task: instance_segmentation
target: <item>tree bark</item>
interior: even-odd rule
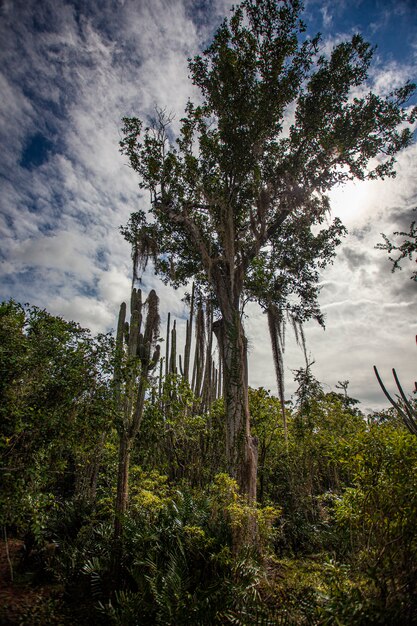
[[[80,462],[82,466],[81,470],[76,473],[75,488],[75,496],[91,503],[95,503],[98,477],[102,458],[103,450],[106,439],[107,433],[103,432],[100,436],[100,438],[93,450],[89,452],[89,458],[86,459],[81,457]]]
[[[256,500],[257,462],[257,441],[250,435],[250,421],[248,393],[247,341],[240,318],[240,312],[238,308],[214,323],[213,328],[218,341],[223,368],[223,391],[225,403],[226,419],[226,456],[229,474],[236,479],[242,493],[252,502]]]

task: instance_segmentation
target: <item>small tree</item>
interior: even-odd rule
[[[402,242],[398,245],[390,240],[385,234],[381,233],[385,243],[380,243],[375,246],[378,249],[386,250],[390,255],[393,251],[397,251],[400,254],[395,258],[390,256],[389,259],[392,263],[392,272],[403,268],[400,264],[403,260],[408,258],[411,261],[416,254],[417,250],[417,228],[416,223],[414,220],[411,224],[408,232],[402,231],[394,231],[394,236],[402,238]],[[410,279],[417,281],[417,270],[411,273]],[[417,263],[417,258],[415,260]]]
[[[394,155],[412,140],[409,129],[397,130],[400,124],[413,121],[417,111],[408,114],[401,108],[415,88],[410,83],[383,98],[371,92],[361,98],[352,96],[352,90],[365,83],[373,49],[358,35],[334,48],[329,58],[319,54],[320,37],[307,38],[300,17],[302,6],[299,0],[244,0],[220,26],[207,50],[189,62],[192,81],[202,91],[202,105],[188,103],[176,143],[170,141],[169,119],[161,112],[149,129],[137,118],[124,118],[122,150],[141,179],[140,186],[151,193],[150,220],[142,210],[134,214],[124,234],[133,245],[135,261],[143,267],[151,256],[157,272],[174,287],[192,279],[213,299],[219,315],[214,325],[222,356],[226,418],[226,446],[229,471],[249,498],[256,497],[256,447],[250,435],[248,395],[247,342],[241,319],[244,297],[260,300],[267,295],[268,303],[281,307],[295,295],[301,297],[300,312],[309,299],[307,274],[292,275],[293,289],[288,294],[283,287],[295,251],[302,255],[304,234],[323,221],[330,204],[326,193],[335,185],[349,180],[393,176]],[[288,134],[283,129],[291,111],[295,112]]]
[[[104,437],[111,427],[112,407],[110,381],[114,343],[109,335],[94,336],[74,322],[64,320],[34,306],[22,305],[10,301],[0,303],[0,478],[1,483],[0,506],[0,525],[9,525],[26,534],[27,550],[34,538],[41,540],[49,511],[59,500],[73,497],[94,502]]]

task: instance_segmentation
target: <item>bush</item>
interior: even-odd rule
[[[101,611],[111,623],[126,626],[142,624],[178,625],[185,624],[254,624],[262,618],[263,608],[260,599],[259,586],[264,576],[262,565],[257,561],[257,550],[247,548],[236,553],[234,542],[236,530],[244,532],[252,518],[257,521],[264,547],[267,542],[273,519],[278,513],[270,507],[259,510],[249,506],[239,497],[236,482],[224,475],[219,475],[208,493],[197,492],[184,488],[161,500],[160,477],[147,480],[147,506],[134,506],[125,521],[123,560],[120,567],[121,577],[116,594],[109,599],[101,599]],[[88,562],[82,570],[89,576],[97,598],[101,590],[104,598],[106,573],[100,558]],[[143,498],[143,491],[137,496]]]
[[[413,623],[412,616],[417,613],[417,494],[416,485],[417,459],[417,437],[389,425],[373,424],[361,439],[357,439],[346,451],[354,476],[353,485],[345,488],[343,496],[334,504],[338,535],[345,538],[344,550],[349,549],[356,566],[366,573],[373,585],[378,599],[388,615],[392,615],[392,623]]]

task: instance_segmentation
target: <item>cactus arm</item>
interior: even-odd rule
[[[126,303],[122,302],[120,306],[117,329],[116,338],[116,345],[119,349],[122,346],[123,340],[125,322],[126,314]]]
[[[410,418],[413,419],[414,415],[413,416],[414,412],[413,409],[408,400],[404,392],[400,383],[395,369],[393,368],[392,370],[394,378],[401,396],[404,402],[406,411]]]
[[[159,375],[158,386],[158,397],[161,398],[162,394],[162,388],[163,368],[163,364],[164,358],[160,359]]]
[[[392,406],[396,409],[406,423],[408,423],[408,417],[407,415],[398,404],[390,395],[386,389],[384,384],[383,383],[378,371],[375,365],[374,366],[374,371],[380,386],[384,394],[387,398]]]
[[[139,312],[135,309],[132,313],[130,321],[130,328],[128,348],[128,353],[129,357],[133,357],[137,356],[138,344],[139,318],[140,316]]]
[[[393,406],[403,417],[404,413],[401,408],[398,404],[391,396],[386,389],[384,384],[383,383],[376,366],[374,364],[374,371],[379,384],[384,394],[387,398],[392,406]]]
[[[116,411],[118,411],[120,407],[121,389],[122,371],[123,345],[123,341],[125,329],[126,303],[123,301],[120,307],[116,335],[116,343],[115,358],[113,379],[114,381],[114,396]]]
[[[411,405],[405,394],[399,381],[398,377],[394,368],[393,368],[392,372],[400,394],[405,406],[405,412],[407,413],[407,417],[404,416],[405,423],[408,428],[412,433],[417,435],[417,429],[416,414]]]

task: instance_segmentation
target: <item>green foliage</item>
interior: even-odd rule
[[[113,357],[109,341],[93,338],[79,327],[41,311],[9,303],[0,308],[1,362],[5,375],[2,388],[6,404],[0,409],[7,418],[2,424],[3,481],[0,502],[8,534],[26,535],[26,554],[22,565],[32,580],[58,582],[77,606],[68,605],[61,597],[40,597],[33,609],[33,622],[66,623],[69,614],[96,624],[270,624],[415,624],[417,588],[417,504],[416,495],[417,443],[391,409],[366,420],[347,393],[347,380],[338,385],[344,393],[326,393],[309,368],[295,372],[299,387],[295,403],[285,407],[289,435],[285,441],[280,402],[264,389],[250,390],[251,428],[258,441],[260,502],[256,506],[240,494],[236,481],[224,472],[224,402],[220,399],[205,410],[181,376],[169,374],[159,391],[150,389],[141,426],[141,436],[133,442],[130,471],[130,504],[124,520],[117,586],[112,576],[118,433],[114,429],[100,445],[100,468],[95,499],[76,487],[97,447],[97,428],[106,428],[112,407],[109,377]],[[248,542],[256,526],[257,543]],[[29,614],[22,615],[22,623],[29,623]]]
[[[374,599],[361,578],[355,575],[350,566],[337,562],[333,559],[324,557],[320,559],[280,559],[275,562],[275,580],[271,581],[268,590],[270,603],[276,605],[271,624],[307,625],[328,626],[335,624],[379,625],[395,623],[389,621],[384,610]]]
[[[373,582],[381,600],[389,611],[399,611],[399,615],[410,616],[416,611],[417,583],[417,493],[416,489],[417,445],[415,436],[387,425],[380,426],[373,424],[361,437],[346,446],[345,455],[340,461],[349,464],[352,477],[352,485],[345,488],[342,495],[335,503],[335,517],[339,529],[345,533],[345,540],[354,560]]]
[[[258,495],[259,502],[264,502],[267,486],[271,479],[273,480],[274,468],[270,460],[278,455],[283,454],[284,432],[283,428],[280,402],[277,398],[270,395],[270,392],[262,388],[257,389],[249,389],[249,402],[251,418],[251,428],[253,435],[257,438],[258,458],[258,480],[259,484]]]
[[[0,443],[2,486],[0,502],[0,517],[3,524],[11,524],[30,531],[36,538],[40,538],[45,518],[56,501],[73,493],[83,481],[83,474],[89,470],[97,459],[100,433],[108,430],[112,407],[109,383],[113,343],[108,335],[93,337],[76,323],[63,320],[35,307],[24,307],[11,301],[0,305],[0,361],[2,402],[0,408]]]
[[[141,430],[141,436],[135,456],[137,462],[147,469],[156,469],[168,475],[170,480],[185,480],[194,486],[207,484],[225,465],[224,434],[224,405],[221,399],[213,402],[208,410],[203,411],[202,399],[195,396],[186,380],[177,374],[169,374],[164,380],[160,396],[154,395],[146,405]]]
[[[247,538],[251,536],[250,530],[252,525],[256,525],[258,546],[253,546],[265,553],[273,535],[272,526],[279,516],[281,512],[278,508],[270,506],[260,507],[248,502],[240,493],[236,481],[226,474],[218,474],[214,480],[211,489],[212,517],[216,525],[226,525],[232,532],[231,536],[237,547],[244,545]]]
[[[236,483],[224,475],[220,475],[208,494],[179,489],[169,497],[147,499],[145,506],[133,508],[124,525],[124,553],[119,590],[113,599],[105,601],[106,557],[90,557],[81,569],[90,579],[95,597],[101,599],[101,611],[111,623],[127,626],[137,624],[139,618],[145,624],[250,624],[255,614],[263,612],[258,587],[263,576],[262,569],[249,552],[235,553],[232,543],[232,526],[243,524],[248,517],[248,509],[239,496]],[[266,540],[272,517],[271,508],[260,511],[259,518]],[[161,478],[154,474],[147,479],[148,493],[161,495]]]
[[[145,515],[147,514],[150,519],[154,519],[165,506],[171,497],[169,485],[167,483],[167,476],[161,475],[157,471],[145,472],[140,466],[135,466],[130,469],[131,482],[130,505],[132,513],[139,512]]]
[[[269,399],[271,409],[266,414],[266,423],[269,422],[270,442],[265,454],[261,458],[260,480],[264,481],[262,495],[265,502],[278,503],[282,510],[276,534],[275,544],[277,552],[283,554],[310,554],[333,548],[332,539],[332,507],[335,496],[340,492],[341,486],[350,480],[349,466],[340,461],[340,457],[347,440],[354,439],[362,433],[366,427],[363,417],[351,404],[351,400],[335,393],[324,394],[321,387],[310,373],[300,386],[297,405],[292,411],[287,407],[288,441],[284,441],[276,399]],[[262,396],[267,397],[264,390],[259,390],[255,393]],[[262,436],[259,450],[263,452]],[[272,409],[274,400],[275,413]]]

